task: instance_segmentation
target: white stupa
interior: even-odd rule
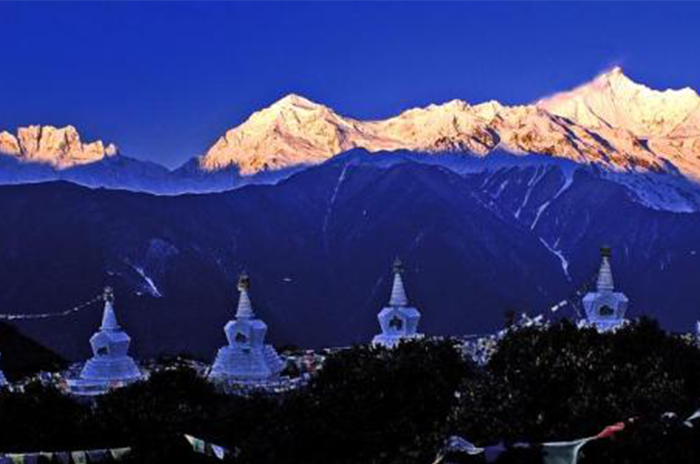
[[[119,326],[114,309],[114,298],[111,288],[105,288],[104,299],[105,303],[101,327],[90,339],[93,355],[84,365],[78,378],[69,382],[72,390],[76,393],[83,394],[92,394],[101,393],[115,386],[119,386],[140,380],[143,376],[133,359],[128,354],[131,339]]]
[[[267,330],[265,322],[255,316],[248,293],[250,286],[250,279],[246,274],[242,274],[239,279],[238,287],[240,294],[237,311],[234,319],[229,321],[224,328],[228,344],[219,349],[209,375],[210,379],[226,383],[241,384],[277,380],[285,365],[283,361],[272,346],[264,343]]]
[[[628,299],[623,293],[615,291],[614,284],[610,262],[611,252],[610,248],[604,247],[601,250],[601,264],[597,281],[597,291],[587,293],[583,299],[583,304],[585,312],[585,318],[584,325],[592,326],[601,332],[617,329],[626,323],[625,315],[628,307]]]
[[[416,308],[409,305],[402,278],[403,268],[402,264],[397,257],[393,267],[394,279],[389,305],[381,310],[378,316],[379,323],[382,332],[374,337],[372,343],[376,345],[392,348],[396,346],[403,340],[418,338],[422,337],[422,334],[417,333],[418,324],[422,315]]]

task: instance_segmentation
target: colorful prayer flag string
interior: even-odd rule
[[[234,452],[224,447],[211,443],[205,441],[196,437],[186,434],[183,435],[192,448],[194,452],[205,455],[215,457],[220,460],[224,460],[227,456],[232,454],[237,455],[239,450],[234,450]]]
[[[66,451],[47,452],[15,453],[0,454],[0,464],[23,464],[34,463],[38,461],[41,456],[51,461],[55,458],[58,461],[64,464],[84,464],[101,462],[105,460],[109,457],[115,461],[120,461],[124,459],[131,453],[131,447],[123,447],[121,448]]]

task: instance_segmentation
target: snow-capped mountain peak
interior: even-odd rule
[[[628,130],[637,137],[648,138],[669,135],[695,111],[700,110],[700,96],[691,89],[657,91],[635,82],[624,74],[620,67],[616,67],[598,76],[594,80],[571,91],[560,93],[540,101],[536,105],[554,114],[567,118],[583,126],[594,128],[605,127]]]
[[[64,169],[79,165],[91,163],[117,154],[119,149],[113,144],[105,144],[100,140],[89,143],[83,143],[76,128],[70,125],[60,128],[48,125],[42,126],[35,125],[19,128],[16,135],[6,131],[0,132],[0,154],[16,157],[20,161],[25,162],[46,164],[58,169]]]
[[[312,109],[322,107],[324,106],[311,100],[305,97],[298,94],[290,93],[280,99],[272,104],[270,108],[286,109],[287,108]]]
[[[372,134],[365,134],[365,127],[357,121],[342,117],[327,107],[295,94],[290,94],[266,108],[252,114],[243,124],[226,132],[207,152],[200,160],[200,167],[207,171],[219,170],[233,165],[237,166],[242,174],[250,174],[267,169],[275,169],[304,164],[312,164],[321,162],[338,153],[362,145],[362,141]]]
[[[603,87],[607,86],[613,88],[625,88],[623,87],[631,88],[641,86],[626,76],[621,66],[614,66],[608,70],[599,74],[590,84],[593,85],[597,85]]]
[[[297,94],[290,94],[251,115],[241,124],[227,131],[202,156],[191,161],[174,173],[117,155],[117,147],[100,142],[83,143],[75,127],[32,126],[19,129],[16,134],[0,132],[0,162],[4,163],[0,182],[38,181],[55,178],[76,179],[85,185],[130,186],[160,192],[219,190],[254,181],[252,175],[262,171],[279,171],[263,177],[278,179],[286,173],[323,162],[345,151],[360,147],[371,153],[400,150],[424,153],[429,156],[447,152],[485,156],[496,150],[504,150],[516,155],[539,154],[602,167],[602,173],[636,181],[634,188],[642,196],[659,188],[647,188],[648,184],[669,183],[663,190],[664,199],[674,194],[682,205],[687,197],[693,210],[700,206],[700,96],[691,89],[657,91],[631,80],[618,66],[572,90],[551,96],[529,105],[507,106],[493,100],[474,104],[459,99],[409,109],[384,120],[359,120],[340,114],[329,107]],[[652,198],[646,202],[651,204],[670,203]],[[228,171],[237,171],[242,177]]]
[[[318,163],[352,148],[363,148],[371,152],[402,149],[432,153],[454,151],[485,155],[498,148],[517,153],[535,153],[567,158],[577,162],[602,164],[617,170],[665,171],[670,163],[681,172],[700,180],[700,160],[695,155],[700,149],[700,97],[692,89],[656,91],[633,81],[618,66],[576,88],[541,100],[531,105],[505,106],[495,100],[473,105],[461,100],[409,109],[389,119],[364,121],[342,116],[325,106],[298,95],[288,95],[270,106],[253,114],[241,125],[228,131],[199,161],[199,167],[208,172],[234,166],[244,175],[266,170]]]
[[[331,123],[338,122],[341,118],[332,110],[325,106],[298,95],[294,94],[289,94],[266,108],[252,114],[248,120],[240,127],[250,129],[282,129],[290,131],[301,130],[304,124],[313,124],[321,120],[325,120]]]

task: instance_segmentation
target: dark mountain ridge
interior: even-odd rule
[[[66,367],[66,362],[59,356],[35,341],[27,337],[10,324],[0,321],[0,353],[2,357],[0,361],[0,369],[11,382],[40,371],[55,371]]]
[[[230,192],[167,197],[102,189],[91,190],[64,182],[0,187],[0,280],[3,284],[0,305],[8,313],[60,312],[95,296],[107,283],[117,289],[117,314],[132,337],[135,354],[149,357],[161,352],[189,352],[209,359],[225,341],[222,328],[235,311],[237,273],[246,270],[254,280],[251,295],[257,312],[269,323],[271,342],[304,346],[334,346],[368,341],[377,329],[376,314],[389,297],[391,261],[399,255],[407,265],[406,281],[409,298],[423,311],[422,330],[429,334],[459,334],[491,331],[501,326],[504,310],[543,312],[589,280],[598,265],[598,248],[603,242],[614,247],[613,265],[617,284],[631,299],[630,315],[652,314],[673,330],[689,330],[698,300],[692,278],[700,269],[700,260],[694,252],[700,236],[700,218],[696,213],[682,214],[652,210],[635,201],[633,192],[591,170],[537,160],[517,165],[502,163],[483,170],[416,163],[409,152],[369,156],[359,149],[298,173],[275,185],[248,186]],[[22,331],[75,360],[89,354],[88,337],[99,324],[99,307],[65,317],[19,323]]]

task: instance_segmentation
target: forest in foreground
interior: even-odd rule
[[[693,427],[686,421],[700,406],[700,350],[694,338],[667,334],[654,321],[642,320],[614,333],[600,333],[563,322],[547,327],[533,327],[507,331],[487,365],[479,366],[466,359],[452,340],[428,339],[403,343],[394,351],[360,345],[332,354],[307,387],[282,394],[224,395],[182,363],[174,362],[169,369],[153,374],[148,380],[114,391],[91,402],[77,401],[50,387],[30,383],[23,392],[0,391],[0,453],[131,446],[132,452],[125,462],[214,462],[216,458],[194,453],[183,434],[195,436],[230,449],[225,460],[247,464],[284,463],[363,464],[432,464],[442,454],[445,462],[542,463],[542,443],[572,440],[592,436],[611,424],[624,424],[624,428],[607,438],[588,443],[582,450],[580,464],[700,463],[700,422]],[[442,453],[448,437],[459,436],[481,448],[497,445],[504,450],[490,462],[485,454]]]

